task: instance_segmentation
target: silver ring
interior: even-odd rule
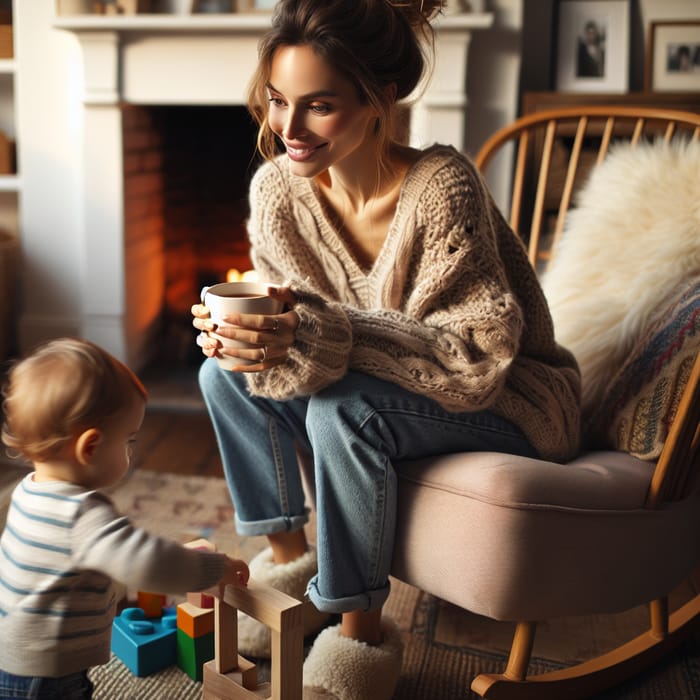
[[[262,349],[262,355],[261,362],[265,362],[267,354],[267,346],[263,346]]]
[[[272,332],[276,334],[279,328],[279,321],[276,317],[273,321]]]

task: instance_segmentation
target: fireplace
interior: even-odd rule
[[[179,362],[193,354],[190,307],[197,299],[201,287],[222,281],[231,269],[243,271],[251,268],[245,222],[249,212],[247,197],[250,180],[259,160],[255,153],[257,129],[244,106],[124,105],[122,107],[124,162],[124,208],[125,236],[127,240],[151,237],[161,252],[153,256],[162,270],[157,277],[162,283],[160,306],[160,332],[170,355]]]
[[[164,341],[164,323],[170,314],[191,331],[187,311],[202,283],[224,278],[225,268],[248,265],[244,224],[247,213],[246,190],[254,163],[254,129],[243,107],[248,80],[255,67],[258,40],[269,24],[269,14],[245,14],[176,16],[159,15],[59,17],[53,25],[77,34],[83,53],[83,223],[85,288],[92,291],[86,296],[81,319],[81,335],[99,343],[137,370],[144,367]],[[410,142],[418,147],[439,141],[463,148],[467,57],[471,31],[488,27],[493,19],[490,14],[464,13],[439,18],[436,63],[430,85],[411,109]]]

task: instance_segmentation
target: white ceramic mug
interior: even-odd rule
[[[261,282],[228,282],[203,287],[200,295],[202,303],[208,307],[212,321],[221,327],[234,325],[224,322],[222,318],[233,312],[271,315],[281,313],[284,303],[267,295],[267,290],[272,284]],[[256,364],[261,360],[221,355],[217,357],[218,365],[225,370],[239,365]],[[212,331],[211,335],[221,341],[223,347],[237,348],[252,347],[247,343],[227,338]]]

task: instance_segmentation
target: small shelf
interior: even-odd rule
[[[165,14],[142,14],[125,16],[77,15],[63,15],[55,17],[52,24],[55,28],[76,31],[74,32],[108,30],[133,32],[146,31],[154,32],[193,31],[227,31],[236,30],[240,32],[247,31],[255,32],[269,28],[272,13],[264,12],[250,13],[169,15]]]
[[[175,32],[207,31],[211,32],[224,31],[255,32],[269,28],[272,16],[272,12],[265,11],[212,14],[167,14],[163,13],[110,16],[85,14],[79,15],[55,15],[52,25],[58,29],[71,30],[75,32],[109,30],[128,32],[152,31]],[[488,28],[492,26],[494,19],[493,13],[461,13],[441,16],[434,21],[438,31],[449,32]]]

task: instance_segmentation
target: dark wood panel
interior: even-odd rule
[[[559,107],[581,105],[615,105],[661,107],[672,109],[680,109],[700,113],[700,93],[669,93],[637,92],[622,94],[545,92],[524,92],[522,99],[522,115]]]
[[[223,476],[223,472],[214,434],[208,415],[204,413],[159,411],[148,410],[134,446],[134,464],[138,468],[162,472],[171,472],[189,475]]]

